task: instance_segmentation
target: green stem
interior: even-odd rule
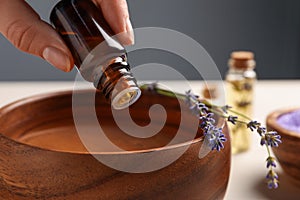
[[[182,94],[159,88],[155,88],[155,91],[159,94],[171,97],[179,98],[183,100],[187,97],[186,96],[185,94]],[[220,116],[221,117],[226,118],[230,117],[227,115],[223,115],[225,114],[216,109],[214,109],[214,107],[219,108],[221,108],[221,106],[216,106],[210,103],[210,102],[206,100],[202,100],[200,101],[206,105],[206,106],[210,107],[210,110],[214,113]],[[251,118],[243,114],[231,109],[228,109],[228,111],[229,111],[250,121],[251,121]],[[139,87],[142,89],[146,89],[147,88],[147,84],[145,84]],[[244,124],[247,124],[247,122],[239,120],[236,121],[236,122]],[[194,103],[197,103],[195,100]],[[192,98],[191,100],[193,100]]]
[[[268,145],[265,145],[267,149],[268,157],[271,157],[271,154],[270,149]],[[273,166],[271,164],[270,169],[271,170],[273,170]]]
[[[213,108],[209,109],[212,110],[210,111],[216,114],[221,117],[226,118],[228,118],[228,115],[226,115],[218,110],[217,110]]]
[[[227,110],[242,117],[250,121],[252,121],[252,119],[245,115],[234,110],[230,109]]]
[[[268,154],[269,158],[271,156],[270,149],[268,145],[265,145],[267,149]]]
[[[172,92],[171,91],[159,88],[154,88],[155,91],[159,94],[171,97],[176,97],[181,99],[185,99],[187,97],[183,94]],[[145,85],[141,85],[140,88],[143,89],[147,89],[147,84],[143,84]]]
[[[223,113],[218,110],[211,108],[210,110],[214,113],[221,117],[226,118],[230,117],[228,116],[230,115],[224,115],[224,113]],[[239,120],[236,120],[236,122],[247,125],[247,122]]]

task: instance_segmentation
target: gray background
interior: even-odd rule
[[[231,51],[236,50],[250,50],[255,52],[258,65],[257,70],[260,79],[295,79],[300,78],[300,61],[299,57],[300,51],[300,1],[294,0],[194,0],[128,0],[132,23],[134,27],[146,27],[150,26],[170,28],[181,32],[191,37],[196,40],[205,47],[216,63],[222,75],[224,75],[227,69],[227,60]],[[77,71],[74,70],[70,73],[64,73],[52,67],[41,59],[21,52],[16,49],[0,35],[0,53],[1,51],[0,81],[31,80],[73,80]],[[184,60],[173,54],[166,52],[148,49],[129,53],[130,65],[135,66],[142,64],[155,62],[171,66],[183,73],[190,79],[200,79],[199,75],[195,74],[190,65]],[[44,20],[48,21],[48,16],[51,9],[58,0],[28,0],[27,2],[39,13]],[[156,79],[156,71],[151,74],[147,74],[145,78],[152,79]],[[172,77],[166,75],[166,79],[172,79]],[[164,77],[160,74],[160,78]]]

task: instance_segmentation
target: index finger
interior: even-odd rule
[[[95,3],[100,7],[105,19],[116,34],[122,33],[120,39],[123,44],[128,45],[133,44],[134,42],[134,36],[132,26],[130,21],[129,16],[128,8],[126,0],[94,0]]]

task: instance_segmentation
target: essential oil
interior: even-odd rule
[[[236,110],[246,115],[247,116],[252,117],[253,113],[253,105],[254,87],[256,80],[256,73],[254,70],[256,64],[254,60],[254,54],[251,52],[238,51],[240,52],[233,52],[228,62],[229,70],[226,75],[226,98],[227,104],[231,106]],[[231,132],[231,137],[232,153],[234,154],[248,150],[250,146],[251,141],[251,137],[250,130],[243,124],[237,122],[236,125],[230,124],[229,125]]]

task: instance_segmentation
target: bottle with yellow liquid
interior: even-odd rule
[[[229,69],[225,77],[226,81],[226,98],[227,104],[231,106],[236,110],[241,113],[251,118],[252,116],[253,108],[254,86],[257,78],[256,73],[254,70],[256,63],[254,59],[254,55],[252,52],[244,51],[236,51],[231,54],[231,57],[228,62]],[[250,146],[251,140],[251,131],[247,128],[245,124],[236,123],[235,125],[229,124],[230,129],[231,133],[231,137],[232,153],[234,154],[242,152],[248,150]]]

